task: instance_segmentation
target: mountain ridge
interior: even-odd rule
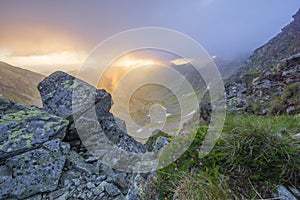
[[[40,96],[36,86],[41,81],[42,81],[45,76],[19,67],[13,66],[7,63],[0,61],[0,80],[1,78],[0,87],[0,96],[21,104],[28,105],[34,105],[40,107],[42,106],[42,104]]]

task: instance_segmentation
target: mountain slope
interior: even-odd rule
[[[245,110],[249,112],[265,115],[266,114],[293,114],[300,113],[300,10],[293,16],[294,20],[282,30],[282,32],[261,47],[254,51],[253,55],[249,58],[242,69],[235,75],[231,77],[225,87],[226,87],[228,102],[228,106],[230,110]]]
[[[239,72],[238,75],[243,76],[247,73],[253,73],[257,72],[258,73],[264,70],[272,68],[280,61],[300,52],[300,8],[297,13],[293,16],[294,20],[290,24],[283,28],[281,32],[276,36],[269,41],[264,45],[254,51],[253,55],[247,60],[243,67]]]
[[[35,105],[41,107],[42,105],[39,93],[37,89],[37,85],[44,77],[43,75],[27,70],[18,67],[12,66],[4,62],[0,62],[0,96],[11,100],[18,103],[28,105]]]

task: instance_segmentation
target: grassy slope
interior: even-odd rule
[[[206,127],[199,127],[194,141],[187,151],[178,160],[167,167],[159,171],[154,185],[158,185],[157,190],[160,194],[161,199],[172,199],[174,196],[179,199],[245,199],[272,198],[271,194],[278,185],[287,183],[299,187],[300,155],[299,138],[295,140],[292,136],[300,132],[300,115],[292,116],[286,116],[264,117],[254,115],[238,114],[228,114],[222,136],[210,154],[204,158],[198,158],[197,154],[197,150],[201,145],[206,133]],[[183,136],[179,136],[179,140],[184,140]]]
[[[37,89],[37,85],[44,77],[43,75],[27,70],[12,66],[4,62],[0,62],[0,93],[2,97],[12,100],[12,101],[27,105],[35,105],[40,107],[42,105],[39,93]]]

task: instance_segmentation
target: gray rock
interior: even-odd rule
[[[107,176],[108,177],[112,177],[116,174],[114,170],[109,166],[107,166],[103,164],[101,164],[100,167],[100,169],[99,169],[101,173],[102,174]]]
[[[67,191],[66,193],[62,195],[55,199],[56,200],[67,200],[69,196],[69,194]]]
[[[88,182],[86,185],[87,189],[90,189],[95,188],[95,184],[91,182]]]
[[[85,192],[81,192],[78,197],[81,199],[86,199],[86,193]]]
[[[95,181],[94,181],[96,185],[98,185],[103,181],[106,179],[106,175],[101,175],[97,177],[96,177]]]
[[[78,179],[72,179],[73,182],[75,186],[81,185],[80,184],[80,180]]]
[[[121,194],[121,192],[118,188],[118,187],[113,184],[109,183],[106,183],[104,186],[104,187],[106,191],[109,195],[110,196],[114,197],[120,194]]]
[[[117,123],[113,115],[109,112],[112,104],[111,95],[104,90],[98,90],[87,83],[63,72],[55,72],[41,82],[38,86],[39,91],[40,91],[44,107],[48,112],[64,118],[70,120],[70,127],[73,129],[68,131],[69,132],[66,138],[74,138],[78,137],[77,133],[80,132],[80,139],[88,140],[89,144],[85,143],[85,146],[96,146],[99,141],[93,140],[93,136],[104,133],[109,139],[112,142],[124,150],[138,153],[147,151],[147,148],[142,144],[136,141],[123,130],[127,128],[122,124],[121,120],[117,119]],[[76,124],[76,126],[72,126],[72,122]]]
[[[88,191],[87,194],[87,199],[92,199],[93,195],[94,194],[90,191]]]
[[[91,190],[95,196],[99,196],[103,191],[104,193],[105,188],[104,190],[104,187],[96,187]]]
[[[295,106],[289,106],[286,110],[287,114],[289,114],[289,115],[294,113],[296,110]]]
[[[300,139],[300,133],[299,133],[295,135],[292,137],[295,139]]]
[[[38,194],[39,195],[34,195],[23,200],[42,200],[42,195]]]
[[[12,171],[9,167],[5,165],[1,165],[0,168],[0,176],[3,177],[5,176],[10,177],[12,176]]]
[[[0,116],[13,113],[18,112],[27,108],[26,106],[18,104],[7,99],[1,98],[0,99]]]
[[[48,196],[49,200],[55,200],[60,197],[63,196],[65,195],[63,194],[68,194],[68,188],[62,188],[64,189],[60,189],[52,192],[48,194]]]
[[[57,187],[59,180],[65,161],[65,157],[61,155],[55,154],[44,149],[37,149],[13,157],[6,160],[5,164],[12,169],[13,175],[12,177],[2,177],[2,180],[0,184],[0,200],[7,197],[18,198],[25,198],[34,194],[44,192],[54,191]]]
[[[294,196],[293,195],[288,189],[281,185],[277,188],[278,195],[281,200],[296,200],[298,199]]]
[[[122,194],[121,194],[117,196],[113,199],[116,200],[126,200],[125,196]],[[133,199],[132,198],[132,200],[133,200]]]
[[[39,109],[35,108],[27,108],[17,112],[4,115],[0,116],[0,130],[1,134],[0,139],[0,159],[4,159],[24,152],[29,150],[34,149],[40,146],[45,142],[49,141],[50,139],[55,138],[63,139],[65,135],[65,132],[68,122],[60,117],[54,116],[47,113]]]
[[[298,197],[299,199],[300,195],[300,191],[294,187],[289,186],[289,190],[296,196],[294,197]]]
[[[165,137],[161,136],[159,136],[156,140],[154,145],[153,147],[153,151],[157,151],[159,150],[168,144],[169,144],[169,139]]]
[[[98,160],[96,159],[98,158],[96,158],[92,156],[88,157],[85,161],[87,163],[92,163]]]
[[[73,180],[75,179],[78,179],[79,181],[79,182],[81,181],[77,178],[79,178],[80,174],[79,172],[72,170],[67,170],[69,171],[65,171],[62,173],[60,181],[63,182],[66,180],[72,180],[73,183],[75,184]]]
[[[92,86],[87,83],[68,74],[60,71],[57,71],[52,74],[44,79],[38,86],[42,99],[44,108],[50,113],[65,118],[73,117],[72,116],[74,113],[83,112],[95,105],[99,114],[107,113],[110,109],[112,103],[111,96],[104,90],[98,90]]]
[[[96,173],[100,170],[93,165],[88,163],[85,163],[84,159],[78,154],[76,152],[72,151],[71,150],[69,154],[67,154],[67,159],[74,165],[75,169],[79,170],[79,171],[88,173],[89,174]]]
[[[59,139],[55,139],[44,143],[43,146],[44,147],[46,148],[50,151],[56,153],[60,153],[65,154],[69,152],[70,150],[70,144],[65,142],[63,142]]]

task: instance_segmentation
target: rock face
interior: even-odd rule
[[[86,136],[91,142],[95,139],[94,135],[103,134],[117,147],[124,150],[137,153],[142,153],[148,151],[146,146],[134,140],[131,136],[127,135],[125,123],[119,119],[115,119],[109,111],[112,104],[111,96],[105,90],[98,90],[90,85],[63,72],[55,72],[40,83],[38,87],[42,97],[44,108],[30,107],[17,104],[5,99],[0,98],[0,199],[102,199],[141,199],[144,182],[137,182],[142,176],[145,181],[150,174],[135,174],[122,172],[105,165],[91,155],[82,141],[82,137],[78,137],[78,130],[85,130],[90,133]],[[121,124],[120,128],[117,124]]]

